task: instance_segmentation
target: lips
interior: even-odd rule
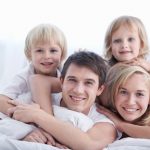
[[[133,53],[131,52],[133,51],[122,51],[118,53],[122,54]]]
[[[82,101],[86,99],[87,98],[75,96],[70,95],[70,98],[74,101],[78,101],[76,102],[81,101]]]
[[[138,111],[140,109],[134,108],[127,108],[123,107],[124,111],[131,113],[134,112]]]
[[[52,65],[54,63],[50,62],[45,62],[40,64],[47,66],[48,65]]]

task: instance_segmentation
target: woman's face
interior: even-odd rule
[[[115,105],[118,112],[122,117],[125,121],[132,122],[139,118],[140,117],[145,113],[150,102],[149,103],[150,95],[149,86],[146,82],[149,80],[146,80],[144,75],[135,73],[137,74],[133,74],[129,79],[128,78],[124,85],[121,85],[118,90],[118,92],[115,96]]]

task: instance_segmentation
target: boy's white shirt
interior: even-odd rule
[[[34,74],[34,69],[32,64],[30,64],[28,65],[13,77],[11,81],[0,91],[0,94],[4,95],[10,98],[10,99],[25,103],[28,103],[29,104],[33,102],[32,99],[31,92],[29,91],[31,91],[29,83],[29,77]],[[60,77],[60,72],[57,68],[57,77]],[[56,94],[52,94],[52,98],[55,98],[55,95],[58,95]]]
[[[62,107],[58,107],[60,106],[60,101],[62,97],[62,93],[54,93],[56,94],[52,94],[53,104],[53,109],[55,117],[56,117],[64,121],[68,121],[74,125],[76,127],[77,127],[86,132],[89,129],[96,123],[99,122],[106,122],[110,123],[114,125],[112,121],[111,121],[105,116],[101,114],[96,111],[96,105],[94,104],[91,108],[89,113],[88,116],[85,115],[81,113],[72,111]],[[34,74],[34,70],[32,65],[30,63],[29,65],[14,77],[11,83],[8,84],[0,94],[7,96],[12,99],[17,101],[30,104],[31,102],[32,104],[32,98],[30,90],[29,81],[29,77]],[[32,125],[26,124],[22,122],[12,119],[1,113],[0,114],[0,118],[4,118],[0,121],[0,134],[4,134],[10,138],[15,139],[20,139],[31,132],[31,131],[35,130],[36,127]],[[60,77],[60,73],[59,70],[57,71],[58,77]],[[117,138],[121,138],[119,133]]]

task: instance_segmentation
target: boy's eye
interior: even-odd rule
[[[116,39],[112,42],[115,43],[120,43],[121,41],[121,39]]]
[[[51,49],[50,52],[55,53],[59,50],[56,49]]]
[[[36,52],[43,52],[43,50],[41,49],[37,49]]]

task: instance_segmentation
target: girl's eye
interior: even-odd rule
[[[127,40],[130,42],[134,41],[134,39],[135,38],[131,37]]]

